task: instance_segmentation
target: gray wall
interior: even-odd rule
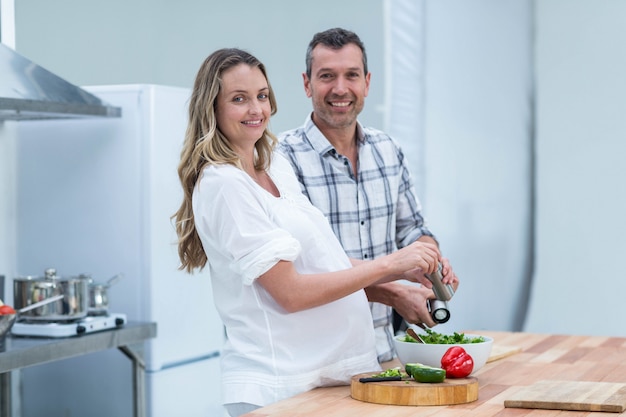
[[[532,105],[532,2],[525,0],[434,0],[427,2],[426,27],[424,132],[425,140],[423,154],[424,188],[420,193],[431,225],[440,240],[443,251],[450,259],[462,282],[450,304],[452,319],[440,328],[448,333],[462,329],[520,330],[524,318],[532,263],[531,184]]]
[[[626,315],[621,298],[626,289],[619,263],[626,250],[625,231],[626,196],[622,182],[626,177],[624,108],[626,61],[620,52],[626,41],[626,4],[617,0],[415,0],[416,4],[425,5],[423,96],[423,156],[408,155],[410,161],[426,160],[425,167],[413,167],[425,189],[417,191],[424,201],[426,214],[463,282],[452,303],[453,319],[444,330],[476,329],[513,330],[520,328],[525,312],[526,285],[533,279],[530,307],[525,330],[563,333],[624,334],[618,319]],[[280,106],[272,125],[276,132],[299,125],[310,110],[301,82],[306,44],[315,32],[334,26],[343,26],[359,33],[368,48],[373,82],[362,122],[382,129],[386,109],[385,76],[388,43],[384,9],[396,0],[251,1],[149,0],[16,0],[16,50],[76,85],[145,83],[189,87],[201,62],[212,50],[229,45],[247,49],[266,63]],[[11,189],[11,127],[0,126],[0,169],[0,190]],[[10,202],[0,201],[0,258],[11,264],[11,223],[14,208]],[[532,173],[530,139],[536,126],[535,169]],[[529,184],[536,175],[536,201],[531,200]],[[529,209],[534,204],[537,221],[533,231]],[[535,90],[530,78],[533,67],[536,75]],[[411,139],[401,138],[408,147]],[[536,114],[531,101],[536,98]]]
[[[608,279],[608,303],[611,316],[625,315],[619,299],[624,280],[614,262],[626,249],[624,237],[624,167],[623,85],[624,63],[618,52],[626,37],[623,25],[626,5],[621,1],[563,0],[473,0],[415,1],[426,5],[424,114],[425,160],[431,165],[421,177],[426,214],[464,280],[456,306],[464,318],[453,325],[468,328],[517,329],[524,317],[525,283],[534,278],[528,329],[605,333],[616,333],[608,324],[599,325],[593,316],[569,326],[561,325],[588,301],[590,278]],[[279,112],[271,124],[276,132],[301,124],[311,107],[304,95],[301,80],[306,44],[315,31],[339,25],[359,32],[368,47],[373,82],[362,122],[384,129],[386,49],[385,7],[395,0],[318,1],[313,4],[291,1],[150,1],[21,0],[16,2],[16,50],[77,85],[147,83],[190,87],[200,62],[214,49],[228,45],[246,48],[266,63],[279,100]],[[536,171],[532,171],[524,139],[531,136],[536,126]],[[528,201],[526,182],[536,177],[536,202]],[[547,310],[556,300],[562,314],[547,322]],[[534,204],[538,224],[533,227],[524,203]],[[527,70],[536,58],[534,95]],[[534,50],[528,51],[524,31],[535,36]],[[530,107],[536,97],[537,113]]]
[[[212,0],[115,0],[105,1],[83,0],[18,0],[15,5],[16,33],[16,51],[76,85],[93,85],[143,83],[191,87],[200,64],[213,50],[224,47],[238,47],[249,51],[266,64],[278,101],[278,113],[272,120],[272,129],[278,132],[300,125],[311,108],[302,85],[306,46],[315,32],[339,25],[357,32],[365,43],[371,58],[372,86],[363,118],[367,124],[380,126],[382,119],[380,108],[383,98],[383,0],[320,0],[312,3],[286,0],[257,1],[253,0],[222,1]]]
[[[624,335],[626,276],[621,264],[626,252],[626,134],[626,57],[624,53],[626,42],[626,1],[559,0],[537,1],[536,39],[537,107],[537,220],[535,248],[537,258],[535,278],[526,330],[534,331],[573,334]]]
[[[530,45],[531,11],[528,0],[478,0],[416,1],[386,0],[318,2],[303,14],[301,2],[267,1],[264,8],[251,1],[225,2],[187,1],[174,4],[162,1],[100,3],[69,0],[63,2],[31,1],[16,4],[17,51],[75,84],[155,83],[190,87],[200,62],[216,47],[235,46],[248,49],[266,63],[279,100],[279,112],[271,124],[276,132],[301,124],[311,107],[301,87],[305,48],[313,33],[328,27],[343,26],[358,32],[368,49],[372,83],[362,123],[393,130],[403,123],[408,123],[407,135],[396,137],[406,147],[429,222],[464,283],[453,304],[454,319],[439,331],[456,331],[460,329],[519,329],[523,317],[529,258],[528,189],[528,132],[531,56]],[[421,29],[401,35],[393,44],[401,44],[406,37],[421,36],[423,62],[415,62],[416,76],[384,79],[391,62],[400,62],[407,56],[402,51],[394,56],[389,54],[389,9],[402,6],[422,8]],[[383,127],[385,111],[395,116],[394,104],[402,100],[424,102],[422,120],[405,117]],[[399,99],[397,93],[385,96],[384,88],[393,83],[399,93],[419,80],[424,84],[413,96]],[[507,277],[508,285],[495,292],[503,275]],[[394,23],[401,26],[404,14],[402,9]],[[60,19],[46,18],[56,13]]]
[[[531,11],[528,0],[485,0],[407,1],[399,0],[319,1],[313,5],[289,1],[252,2],[160,1],[115,1],[104,4],[98,2],[29,0],[16,4],[16,50],[77,85],[132,83],[150,83],[190,87],[200,62],[217,47],[234,46],[248,49],[266,63],[278,98],[279,111],[271,125],[276,132],[300,125],[311,107],[304,94],[301,77],[307,43],[315,32],[338,25],[359,32],[368,50],[372,83],[362,123],[394,131],[402,123],[408,123],[407,136],[396,137],[406,147],[428,220],[464,283],[454,302],[455,317],[442,331],[465,329],[518,329],[521,324],[528,271],[529,238],[527,181],[529,95]],[[391,61],[403,61],[407,56],[401,52],[394,57],[390,56],[389,9],[401,6],[422,8],[422,27],[413,32],[408,24],[406,36],[421,36],[424,62],[417,62],[416,77],[384,79]],[[383,126],[385,114],[400,98],[383,90],[393,82],[399,94],[420,79],[423,89],[401,100],[424,102],[423,120],[410,116],[394,120],[391,126]],[[505,289],[495,291],[503,272],[509,281]],[[393,24],[402,25],[404,14],[400,12]],[[493,176],[494,163],[501,172]]]

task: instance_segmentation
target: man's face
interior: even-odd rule
[[[359,47],[353,44],[349,44],[338,50],[319,45],[314,48],[312,52],[311,79],[303,73],[304,85],[307,96],[312,98],[313,110],[313,120],[322,132],[326,129],[337,129],[350,127],[355,125],[358,114],[362,111],[369,88],[370,74],[364,74],[362,53]]]

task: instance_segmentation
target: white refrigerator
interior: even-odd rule
[[[27,121],[18,123],[17,166],[17,274],[42,276],[46,268],[55,267],[60,276],[90,273],[95,281],[104,282],[120,272],[124,277],[109,288],[110,312],[126,314],[129,321],[157,322],[157,337],[145,343],[147,412],[150,417],[192,416],[223,416],[220,394],[219,350],[224,339],[223,326],[215,310],[208,270],[189,274],[179,270],[175,231],[170,216],[178,209],[182,195],[176,171],[187,120],[188,89],[151,85],[91,86],[84,88],[111,105],[121,107],[122,118]],[[118,350],[108,351],[25,369],[20,373],[22,417],[57,416],[123,417],[132,415],[132,377],[130,361]]]

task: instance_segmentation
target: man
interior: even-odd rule
[[[306,195],[324,213],[349,256],[358,259],[372,259],[388,254],[417,240],[437,243],[425,224],[420,205],[401,149],[388,135],[375,129],[363,127],[357,120],[368,92],[371,74],[367,71],[367,59],[364,45],[355,33],[339,28],[317,33],[308,46],[306,57],[306,71],[303,75],[305,92],[312,100],[313,110],[302,127],[281,134],[279,149],[291,162]],[[395,282],[368,287],[366,293],[370,302],[376,332],[378,358],[380,362],[391,360],[395,355],[392,339],[394,335],[392,306],[408,323],[424,324],[429,327],[437,325],[430,316],[426,302],[427,298],[434,298],[432,289]],[[459,282],[445,257],[442,262],[444,282],[457,286]],[[429,282],[423,277],[422,283],[429,287]]]

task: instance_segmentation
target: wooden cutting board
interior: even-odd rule
[[[410,405],[414,406],[421,405],[450,405],[468,403],[478,400],[479,381],[474,377],[458,379],[446,379],[441,383],[421,383],[411,379],[396,381],[373,382],[363,383],[359,382],[360,377],[370,377],[374,372],[353,376],[351,382],[351,395],[354,399],[366,402],[390,405]]]
[[[487,360],[487,363],[489,363],[512,355],[521,352],[522,348],[518,346],[505,346],[494,343],[490,355]]]
[[[560,410],[608,412],[620,413],[626,411],[626,383],[574,381],[564,381],[542,380],[528,386],[524,387],[508,397],[504,402],[504,407],[515,408],[545,409]]]

